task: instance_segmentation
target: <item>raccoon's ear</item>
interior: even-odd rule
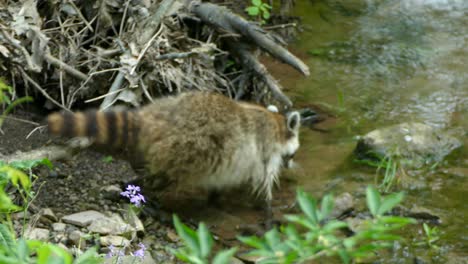
[[[300,124],[300,116],[299,112],[295,111],[287,114],[287,126],[288,130],[292,132],[296,132],[299,130]]]

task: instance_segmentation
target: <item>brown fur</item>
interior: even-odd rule
[[[158,175],[162,173],[180,185],[196,185],[210,189],[219,189],[243,183],[250,183],[255,191],[265,192],[270,200],[272,183],[276,180],[277,168],[270,172],[268,165],[274,161],[274,157],[294,154],[287,153],[281,149],[292,137],[297,136],[297,128],[288,130],[288,119],[283,115],[271,112],[263,107],[253,104],[236,102],[222,95],[204,92],[188,92],[177,96],[164,98],[133,112],[93,112],[70,114],[51,114],[48,118],[49,130],[52,134],[67,136],[87,136],[93,138],[96,143],[113,146],[133,146],[143,157],[148,171],[152,175]]]

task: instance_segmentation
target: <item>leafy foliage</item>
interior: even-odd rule
[[[51,162],[47,159],[31,160],[7,163],[0,161],[0,212],[5,213],[0,224],[0,263],[11,264],[22,263],[36,263],[40,264],[57,263],[62,263],[66,264],[70,263],[98,263],[102,262],[95,249],[88,250],[73,261],[73,256],[64,249],[56,245],[41,241],[35,240],[27,240],[23,238],[17,239],[13,230],[11,221],[8,215],[12,212],[23,210],[27,208],[32,196],[31,191],[31,182],[30,178],[24,171],[30,170],[35,167],[41,165],[52,167]],[[10,184],[18,190],[23,199],[23,206],[21,207],[13,203],[10,197],[5,191],[7,184]]]
[[[200,223],[197,231],[193,230],[181,222],[179,218],[174,214],[173,219],[174,225],[178,234],[181,238],[185,245],[185,247],[176,250],[172,249],[171,250],[178,259],[188,263],[201,264],[206,264],[210,263],[217,264],[223,264],[230,263],[230,260],[237,250],[235,247],[228,250],[224,250],[217,253],[213,258],[211,262],[209,261],[213,244],[214,243],[211,235],[207,227],[204,223]]]
[[[27,96],[23,97],[14,99],[14,91],[12,87],[6,84],[2,78],[0,78],[0,105],[4,105],[4,110],[2,114],[1,116],[0,114],[0,129],[2,125],[5,118],[13,109],[13,108],[22,103],[28,102],[32,102],[34,98]]]
[[[270,17],[270,11],[272,8],[271,6],[267,4],[262,2],[262,0],[251,0],[251,6],[247,7],[245,10],[249,15],[253,17],[257,17],[261,22],[263,25]]]
[[[424,245],[425,245],[432,249],[439,249],[439,246],[436,245],[436,243],[440,238],[440,231],[437,227],[433,227],[431,228],[428,224],[424,223],[423,224],[423,228],[425,236],[425,239],[416,243],[415,244],[419,246]]]
[[[346,237],[340,233],[340,229],[349,227],[346,222],[329,218],[334,206],[334,198],[330,195],[326,195],[320,203],[320,207],[315,199],[305,192],[298,190],[297,195],[297,201],[302,212],[298,215],[287,215],[288,224],[278,229],[269,230],[263,237],[252,236],[248,237],[239,237],[239,240],[254,249],[247,255],[262,257],[258,263],[280,263],[284,264],[293,263],[305,263],[315,259],[338,256],[344,263],[350,263],[354,260],[372,257],[376,250],[392,246],[392,241],[401,239],[401,237],[390,232],[413,223],[413,219],[403,217],[383,216],[403,200],[403,193],[395,193],[384,197],[373,187],[367,187],[367,203],[373,219],[363,220],[362,225],[359,230],[355,232],[353,236]],[[197,232],[182,224],[178,218],[174,216],[174,222],[177,232],[186,246],[175,253],[179,259],[192,263],[207,263],[207,257],[212,246],[212,241],[205,225],[201,223]],[[205,240],[205,247],[201,246]]]

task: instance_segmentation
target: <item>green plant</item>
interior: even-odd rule
[[[425,240],[423,241],[417,242],[416,245],[426,245],[434,249],[439,249],[439,247],[435,244],[440,238],[440,230],[436,227],[431,228],[430,226],[425,223],[423,223],[423,228],[425,235]]]
[[[17,238],[11,219],[11,213],[19,211],[26,211],[31,201],[34,197],[34,193],[31,190],[32,185],[31,178],[33,175],[31,171],[34,167],[41,165],[52,166],[49,159],[35,160],[12,162],[8,164],[0,160],[0,259],[0,263],[10,264],[14,264],[18,263],[23,264],[36,263],[40,264],[57,263],[71,264],[100,263],[102,258],[98,256],[95,249],[91,249],[87,251],[74,260],[71,254],[64,249],[54,244],[36,240],[29,240],[22,238]],[[6,191],[7,185],[12,185],[20,194],[23,201],[21,206],[15,205]],[[23,171],[29,171],[29,176]]]
[[[380,173],[383,169],[383,177],[378,187],[382,191],[387,193],[391,191],[393,187],[397,184],[401,177],[404,177],[406,174],[404,167],[404,163],[407,162],[399,153],[398,149],[392,150],[394,151],[389,151],[387,155],[382,155],[377,153],[369,152],[366,154],[368,158],[362,159],[356,159],[355,162],[358,163],[373,167],[376,167],[376,179],[381,175]]]
[[[177,249],[170,249],[177,258],[185,262],[197,264],[206,264],[210,263],[217,264],[223,264],[230,263],[230,260],[237,250],[235,247],[228,250],[219,251],[209,262],[211,255],[211,251],[214,243],[211,235],[207,227],[204,223],[200,223],[197,231],[193,230],[181,222],[179,218],[174,214],[173,219],[174,225],[178,234],[181,238],[185,245],[185,247]]]
[[[270,11],[272,8],[271,6],[267,4],[262,2],[262,0],[251,0],[251,6],[248,6],[245,10],[249,15],[253,17],[257,17],[262,24],[264,24],[266,20],[270,19]]]
[[[12,87],[7,85],[1,77],[0,80],[0,105],[1,103],[4,107],[4,111],[0,116],[0,129],[2,125],[5,118],[13,109],[13,108],[22,103],[28,102],[32,102],[34,98],[27,96],[19,98],[13,100],[14,94],[13,89]]]
[[[259,263],[305,263],[315,259],[337,256],[346,264],[358,259],[372,257],[378,249],[390,247],[393,241],[401,239],[401,237],[392,233],[392,231],[399,229],[408,224],[415,223],[413,219],[403,217],[383,216],[403,199],[403,193],[392,194],[382,198],[379,192],[373,187],[368,187],[366,199],[372,218],[363,221],[360,228],[352,236],[346,237],[339,230],[349,227],[346,222],[328,218],[334,207],[334,201],[332,195],[326,195],[322,200],[319,207],[317,201],[308,194],[299,190],[297,194],[297,200],[302,213],[298,215],[287,215],[286,218],[289,223],[279,229],[275,228],[269,231],[262,237],[239,237],[240,241],[254,249],[247,255],[260,256]],[[186,247],[179,259],[193,263],[206,263],[206,256],[210,255],[211,244],[206,226],[201,223],[197,232],[181,224],[179,219],[175,217],[174,221],[177,231]]]
[[[102,160],[103,162],[108,163],[112,163],[114,160],[114,158],[110,155],[108,155],[102,158]]]

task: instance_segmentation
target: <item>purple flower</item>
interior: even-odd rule
[[[142,259],[144,258],[145,254],[146,247],[145,246],[143,243],[139,243],[139,245],[138,243],[139,249],[134,252],[133,255]]]
[[[122,192],[121,193],[122,196],[129,198],[131,203],[138,207],[142,206],[141,205],[141,202],[146,203],[145,199],[143,195],[139,193],[141,189],[140,188],[139,186],[132,185],[128,185],[126,189],[126,191]]]
[[[111,245],[108,247],[109,251],[106,255],[106,258],[111,258],[115,256],[117,256],[117,260],[121,259],[119,258],[125,255],[124,254],[123,250],[121,250],[117,248],[113,245]]]

